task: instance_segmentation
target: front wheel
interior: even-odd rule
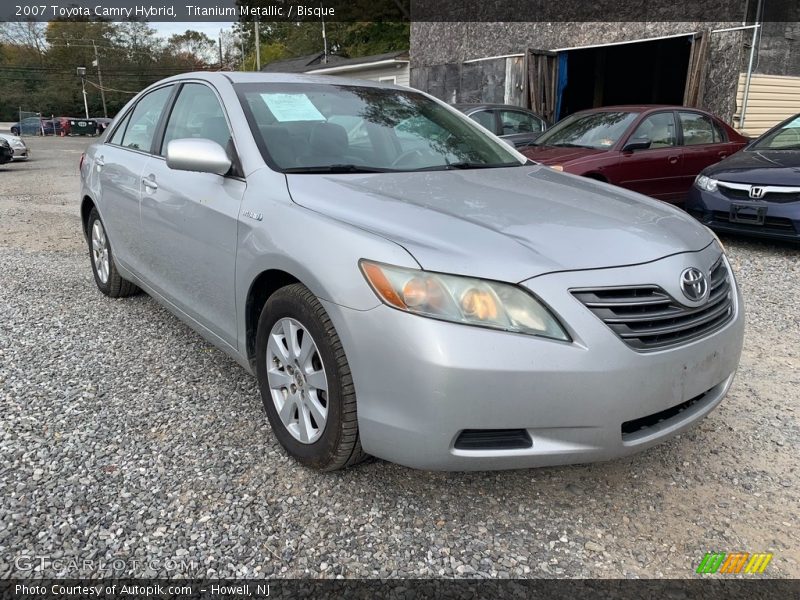
[[[302,284],[293,284],[277,291],[270,297],[260,316],[256,340],[256,372],[266,414],[277,439],[288,453],[303,464],[325,472],[348,467],[364,460],[367,456],[361,449],[358,429],[355,391],[349,366],[340,340],[327,313],[317,298]]]

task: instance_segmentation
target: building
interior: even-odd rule
[[[704,108],[735,125],[742,120],[739,113],[744,101],[751,42],[756,30],[756,44],[744,128],[747,133],[756,134],[800,109],[800,29],[781,14],[782,21],[761,23],[719,22],[413,22],[411,29],[411,85],[449,102],[485,102],[514,104],[528,107],[552,122],[579,110],[603,105],[653,103],[680,104]]]
[[[320,74],[339,76],[385,82],[405,86],[409,86],[409,56],[407,51],[399,51],[378,55],[355,58],[346,58],[330,54],[326,59],[322,52],[306,56],[276,61],[268,64],[261,69],[265,72],[278,72]]]

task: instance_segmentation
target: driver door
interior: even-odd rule
[[[146,276],[152,286],[182,311],[231,346],[236,347],[237,335],[234,284],[239,209],[246,187],[244,179],[233,172],[224,177],[215,174],[173,170],[167,166],[165,156],[168,143],[173,139],[202,138],[218,142],[233,158],[235,150],[227,118],[215,90],[204,83],[185,83],[179,91],[167,122],[158,154],[151,157],[143,169],[141,205],[142,233],[148,253]]]
[[[626,143],[636,138],[647,137],[651,143],[650,148],[621,152],[619,167],[620,173],[618,185],[637,192],[668,202],[677,202],[682,200],[686,190],[683,187],[683,148],[679,146],[674,111],[665,111],[648,115],[631,134]]]

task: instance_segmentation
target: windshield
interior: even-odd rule
[[[638,114],[629,112],[604,112],[580,113],[569,116],[559,122],[537,139],[533,144],[545,146],[580,147],[599,149],[608,149],[616,143],[635,119]]]
[[[464,118],[419,93],[395,89],[324,84],[288,83],[251,83],[237,85],[236,89],[257,143],[267,163],[284,172],[302,173],[327,172],[378,172],[436,170],[520,166],[526,163],[504,144],[489,137]]]
[[[762,150],[766,149],[775,150],[796,150],[800,149],[800,114],[774,130],[766,134],[749,148],[752,150]]]

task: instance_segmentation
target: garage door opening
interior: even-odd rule
[[[566,76],[559,72],[560,86],[559,119],[580,110],[594,107],[623,104],[683,104],[687,75],[692,47],[692,35],[658,40],[563,51],[567,58],[559,56],[559,71],[566,66]]]

